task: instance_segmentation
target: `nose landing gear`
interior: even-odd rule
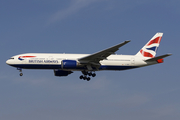
[[[23,68],[17,68],[18,71],[19,69],[20,74],[18,75],[23,76],[22,69]]]
[[[23,76],[23,73],[20,73],[20,76]]]

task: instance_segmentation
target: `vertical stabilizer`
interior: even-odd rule
[[[158,48],[161,41],[161,39],[163,35],[163,33],[156,33],[144,47],[136,54],[136,56],[149,57],[154,58],[156,54]]]

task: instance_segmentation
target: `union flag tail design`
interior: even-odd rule
[[[154,58],[156,54],[158,48],[161,41],[161,39],[163,35],[163,33],[156,33],[144,47],[136,54],[136,56],[149,57]]]

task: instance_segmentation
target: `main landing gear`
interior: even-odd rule
[[[95,77],[97,75],[95,73],[84,71],[82,71],[83,75],[82,75],[78,78],[85,80],[90,81],[91,78],[86,76],[90,76]]]
[[[18,68],[16,69],[20,71],[20,74],[18,75],[23,76],[22,69],[23,68]]]

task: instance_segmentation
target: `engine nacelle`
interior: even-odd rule
[[[67,76],[72,73],[74,73],[72,71],[68,71],[58,70],[54,70],[54,75],[57,76]]]
[[[73,69],[77,68],[78,64],[76,60],[62,60],[61,64],[61,68],[64,69]]]

